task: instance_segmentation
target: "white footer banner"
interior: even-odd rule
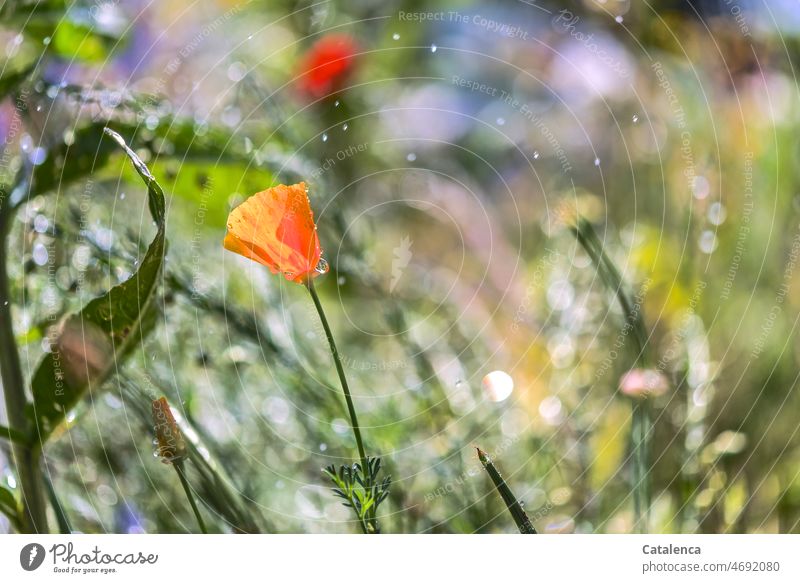
[[[510,535],[144,535],[4,535],[0,537],[0,570],[2,582],[91,580],[121,582],[163,581],[177,577],[184,583],[239,577],[260,581],[303,582],[363,580],[387,582],[468,581],[578,581],[578,576],[616,582],[635,581],[733,581],[800,582],[800,535],[540,535],[532,536]]]

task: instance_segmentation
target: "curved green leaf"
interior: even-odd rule
[[[0,486],[0,513],[4,514],[11,522],[16,529],[19,529],[20,523],[21,508],[18,501],[13,492],[4,486]]]
[[[62,143],[57,147],[50,151],[47,157],[41,165],[35,167],[32,175],[31,194],[42,194],[57,190],[62,191],[67,186],[103,167],[115,149],[115,145],[105,137],[106,122],[93,122],[74,131],[73,138],[69,144]]]
[[[32,379],[33,401],[28,414],[35,425],[33,437],[43,443],[61,423],[67,414],[87,392],[100,387],[152,326],[154,320],[156,291],[162,270],[166,247],[165,224],[165,198],[162,190],[146,166],[126,144],[120,135],[107,128],[104,132],[118,143],[129,157],[138,173],[147,186],[150,212],[157,225],[157,232],[136,273],[126,281],[112,288],[105,294],[89,302],[79,313],[69,316],[61,322],[57,336],[49,354],[43,359]]]
[[[6,426],[0,425],[0,439],[5,439],[13,442],[25,444],[27,443],[27,436],[12,428]]]

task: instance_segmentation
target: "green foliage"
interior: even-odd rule
[[[337,472],[335,465],[327,466],[323,471],[331,480],[334,485],[333,491],[336,496],[344,500],[343,506],[352,508],[358,519],[361,528],[364,533],[379,533],[376,516],[379,505],[388,497],[391,483],[390,475],[381,480],[379,476],[381,465],[381,459],[367,457],[368,470],[365,475],[360,464],[342,465]]]
[[[113,141],[105,137],[106,122],[94,122],[74,130],[74,138],[67,143],[62,142],[52,151],[41,165],[35,167],[32,174],[31,185],[32,192],[36,194],[43,194],[61,190],[101,168],[107,163],[111,155],[117,148]]]
[[[92,16],[97,10],[87,10],[80,7],[78,2],[73,2],[69,9],[62,0],[44,0],[39,2],[21,2],[6,1],[0,9],[0,24],[22,31],[25,37],[36,46],[45,46],[45,50],[68,62],[79,61],[98,64],[106,61],[110,52],[116,47],[120,39],[116,36],[100,29]]]
[[[2,68],[3,75],[0,79],[0,101],[17,88],[30,74],[35,68],[35,63],[30,63],[26,65],[12,68],[7,65]],[[8,67],[10,70],[5,69]]]
[[[630,327],[635,341],[634,352],[636,362],[647,362],[647,347],[649,336],[644,321],[641,306],[637,307],[619,270],[605,251],[602,243],[590,221],[580,216],[570,228],[577,240],[594,264],[603,283],[609,291],[616,297],[625,317],[625,326]]]
[[[109,51],[117,40],[111,37],[94,33],[91,27],[73,21],[65,20],[54,32],[52,43],[53,50],[61,57],[70,61],[76,59],[84,61],[97,63],[102,62],[107,58]]]
[[[579,216],[571,229],[580,244],[591,259],[602,281],[609,291],[615,295],[625,317],[624,328],[631,329],[634,341],[634,364],[648,364],[649,334],[646,327],[641,307],[636,305],[618,268],[605,251],[602,243],[590,222],[584,218]],[[648,532],[648,524],[650,509],[650,478],[649,445],[652,429],[648,403],[634,400],[632,406],[631,435],[630,435],[632,455],[632,490],[636,523],[641,533]]]
[[[487,454],[478,448],[477,452],[479,460],[487,472],[509,511],[521,534],[538,534],[517,497],[513,493]]]
[[[15,528],[19,529],[21,522],[21,508],[17,499],[12,491],[4,486],[0,486],[0,510],[11,522]]]
[[[26,443],[27,441],[26,436],[22,433],[12,428],[4,426],[0,426],[0,439],[6,439],[18,443]]]
[[[154,315],[156,291],[161,275],[166,247],[165,216],[165,201],[163,191],[145,165],[116,132],[106,129],[106,133],[124,149],[147,188],[150,212],[157,226],[157,232],[135,274],[125,282],[110,289],[106,294],[91,301],[77,314],[70,316],[61,324],[58,337],[32,377],[33,402],[29,414],[37,429],[39,441],[44,442],[68,413],[88,391],[100,387],[144,336]],[[76,350],[76,342],[81,348]]]

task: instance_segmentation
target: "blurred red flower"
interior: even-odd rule
[[[349,36],[342,34],[332,34],[321,39],[312,46],[303,58],[298,81],[298,87],[301,92],[310,97],[316,99],[324,97],[341,88],[353,68],[355,58],[359,50],[357,43]]]

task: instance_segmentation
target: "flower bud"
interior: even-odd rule
[[[168,464],[180,461],[186,457],[186,445],[180,430],[176,422],[166,398],[162,396],[157,400],[152,401],[152,412],[155,426],[155,430],[157,445],[157,455],[161,457],[163,462]]]

